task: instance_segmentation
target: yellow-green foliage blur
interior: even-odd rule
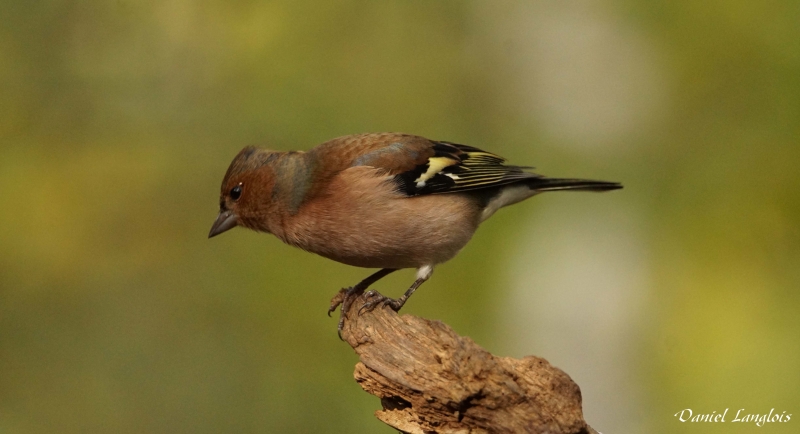
[[[351,380],[356,357],[336,336],[336,320],[324,315],[331,295],[370,273],[287,247],[271,236],[237,229],[212,240],[205,239],[217,211],[220,180],[234,154],[251,143],[281,150],[306,149],[333,137],[360,132],[399,131],[481,147],[547,175],[621,181],[626,189],[605,194],[549,193],[502,211],[486,223],[457,258],[441,266],[404,308],[404,312],[442,320],[497,355],[540,355],[569,373],[582,388],[586,420],[600,431],[623,433],[800,433],[800,4],[796,1],[445,1],[2,1],[0,5],[0,434],[59,433],[392,433],[371,415],[381,404]],[[762,413],[793,413],[790,423],[733,423],[734,412]],[[696,413],[729,412],[725,423],[682,423],[672,415],[688,407]],[[376,289],[397,297],[414,275],[408,270],[379,283]]]

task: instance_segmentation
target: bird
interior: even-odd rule
[[[207,237],[212,238],[237,226],[272,234],[287,244],[350,266],[380,269],[354,286],[342,289],[332,301],[328,315],[341,305],[338,329],[340,338],[346,315],[355,299],[381,278],[400,269],[416,268],[416,278],[403,295],[395,299],[384,296],[372,290],[359,311],[370,310],[382,304],[398,312],[414,292],[431,277],[435,267],[453,258],[466,245],[480,225],[500,209],[547,191],[608,191],[622,188],[621,183],[573,178],[551,178],[532,172],[533,167],[508,165],[503,157],[475,147],[403,133],[364,133],[335,138],[306,151],[275,151],[253,146],[244,147],[232,160],[222,181],[219,199],[219,213]]]

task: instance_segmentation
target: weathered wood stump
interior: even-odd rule
[[[528,356],[521,359],[494,356],[477,345],[470,338],[459,336],[446,324],[409,315],[399,315],[387,307],[379,307],[369,312],[357,312],[367,297],[363,295],[351,305],[341,336],[361,358],[354,371],[354,378],[365,391],[380,398],[383,409],[375,412],[378,419],[404,433],[517,433],[588,434],[597,433],[583,420],[580,389],[566,373],[551,365],[543,358]]]

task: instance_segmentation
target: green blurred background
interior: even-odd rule
[[[800,4],[796,1],[593,1],[589,2],[423,1],[5,1],[0,2],[0,405],[0,434],[55,433],[133,433],[394,432],[371,416],[380,403],[351,380],[356,355],[336,337],[336,321],[324,315],[332,294],[369,274],[283,245],[275,238],[238,229],[210,241],[205,238],[217,211],[219,183],[232,157],[245,145],[258,144],[281,150],[305,149],[339,135],[373,131],[400,131],[482,147],[553,176],[597,178],[624,182],[625,190],[606,194],[547,194],[501,212],[486,223],[459,257],[441,267],[403,311],[443,321],[498,355],[540,355],[568,372],[582,388],[586,420],[604,433],[758,432],[754,423],[681,424],[672,415],[683,409],[794,413],[792,422],[759,428],[771,432],[799,432],[800,409]],[[376,285],[385,293],[399,296],[414,276],[407,270]]]

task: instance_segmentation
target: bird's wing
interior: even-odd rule
[[[540,175],[524,171],[527,167],[504,165],[505,159],[495,154],[474,147],[441,141],[431,142],[432,154],[422,163],[396,174],[394,179],[401,191],[410,196],[456,192],[489,188],[509,184],[525,179],[540,178]]]
[[[353,166],[368,166],[377,168],[391,176],[399,192],[411,196],[457,192],[489,188],[508,184],[525,179],[543,178],[536,174],[524,171],[530,167],[504,165],[505,159],[497,155],[474,147],[443,141],[433,141],[418,136],[390,133],[351,135],[338,138],[319,146],[315,151],[320,159],[326,161],[329,176]]]

